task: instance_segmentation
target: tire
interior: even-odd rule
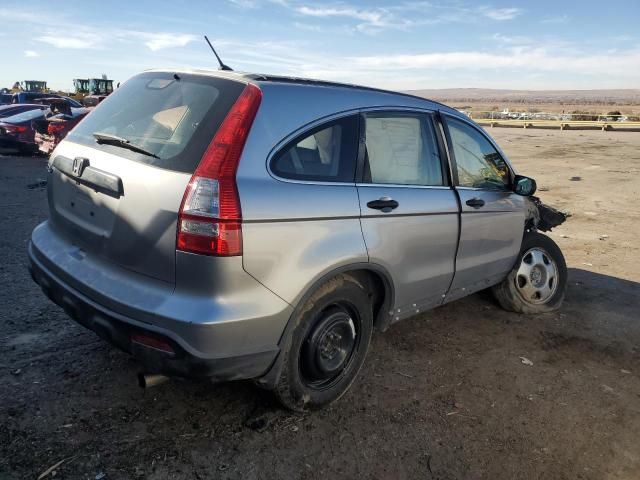
[[[373,327],[373,317],[371,296],[368,291],[358,279],[347,274],[341,274],[322,285],[306,302],[292,320],[295,326],[283,350],[284,357],[282,370],[273,392],[282,405],[294,411],[303,411],[319,408],[339,399],[349,388],[355,379],[364,362],[371,338]]]
[[[503,281],[492,288],[495,297],[503,309],[519,313],[530,314],[548,313],[556,310],[561,307],[565,296],[567,281],[567,271],[565,259],[559,247],[552,239],[538,232],[527,232],[524,236],[520,252],[515,265],[508,275]]]

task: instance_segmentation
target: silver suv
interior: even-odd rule
[[[220,380],[251,379],[272,391],[287,408],[302,409],[322,406],[344,395],[363,364],[374,327],[383,331],[393,323],[491,286],[503,308],[522,313],[546,312],[561,306],[568,274],[562,254],[554,242],[536,231],[549,224],[550,212],[534,197],[535,181],[517,174],[492,139],[467,117],[443,105],[413,96],[362,87],[284,77],[205,71],[148,71],[130,79],[83,120],[54,151],[48,165],[49,220],[34,228],[29,249],[31,274],[47,296],[83,325],[140,360],[146,373]]]

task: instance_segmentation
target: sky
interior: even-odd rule
[[[217,68],[217,62],[201,36],[207,34],[224,61],[235,70],[325,79],[399,90],[440,88],[562,89],[640,88],[640,0],[559,0],[471,2],[461,1],[382,0],[321,2],[301,0],[219,0],[215,1],[119,0],[100,1],[74,0],[17,2],[0,0],[0,87],[10,87],[16,80],[45,80],[55,89],[73,89],[72,79],[106,76],[120,82],[148,68]]]

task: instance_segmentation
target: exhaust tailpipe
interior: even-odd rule
[[[170,379],[164,375],[156,374],[150,374],[138,373],[138,383],[140,387],[144,389],[153,387],[161,384]]]

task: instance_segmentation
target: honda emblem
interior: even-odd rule
[[[77,157],[73,159],[73,162],[72,171],[75,176],[80,177],[82,174],[85,168],[88,164],[89,162],[87,158]]]

